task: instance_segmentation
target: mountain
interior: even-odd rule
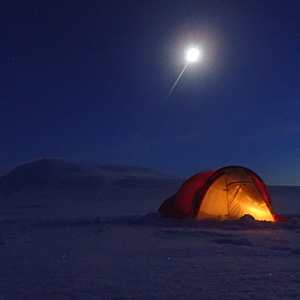
[[[42,159],[37,161],[19,166],[6,175],[0,178],[0,207],[41,206],[81,204],[106,200],[112,201],[117,200],[121,200],[125,195],[135,199],[139,197],[143,199],[159,195],[165,197],[176,190],[183,181],[182,179],[157,173],[150,169],[125,166],[100,166],[55,159]]]

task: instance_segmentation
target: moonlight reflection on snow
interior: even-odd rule
[[[47,205],[26,205],[27,201],[32,204],[33,198],[28,199],[30,188],[19,190],[18,195],[13,195],[16,206],[2,207],[0,218],[1,233],[0,238],[1,265],[0,276],[6,279],[0,281],[1,299],[19,300],[21,295],[23,300],[44,299],[178,299],[179,295],[184,299],[290,299],[299,293],[300,272],[298,266],[300,251],[300,215],[286,215],[288,223],[257,222],[249,215],[233,222],[209,219],[201,221],[168,219],[156,212],[163,199],[177,189],[180,184],[177,178],[161,175],[147,169],[117,167],[100,167],[100,173],[104,183],[97,192],[104,192],[102,201],[95,202],[90,196],[94,186],[87,185],[89,192],[86,198],[81,191],[81,200],[52,198],[53,178],[39,175],[43,187],[37,195],[43,195],[47,201]],[[52,175],[56,177],[55,187],[60,186],[57,180],[67,184],[71,178],[84,182],[84,178],[98,178],[99,170],[93,166],[61,164],[56,161],[43,161],[34,166],[35,172],[39,171],[41,165],[51,165]],[[300,193],[300,187],[271,187],[270,191],[274,206],[279,213],[288,213],[300,211],[297,207]],[[28,172],[28,166],[10,176],[10,186],[17,186],[13,177]],[[118,193],[112,193],[107,186],[118,188]],[[285,211],[280,208],[279,202],[287,206]],[[70,197],[61,186],[62,195]]]

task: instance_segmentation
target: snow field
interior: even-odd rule
[[[275,213],[287,215],[288,223],[256,222],[251,216],[245,216],[239,220],[230,222],[213,220],[177,220],[164,218],[155,212],[165,199],[177,191],[183,180],[159,174],[148,169],[114,166],[100,167],[46,159],[21,166],[0,179],[0,300],[136,300],[143,299],[186,300],[193,299],[210,300],[223,299],[273,299],[300,299],[300,187],[269,187]]]
[[[0,282],[1,300],[29,299],[205,299],[300,299],[300,272],[299,268],[300,250],[300,218],[294,217],[290,225],[259,223],[248,217],[233,223],[213,221],[183,221],[163,219],[158,213],[145,216],[106,218],[30,220],[5,221],[1,223],[0,251],[2,259],[0,274],[2,280]]]

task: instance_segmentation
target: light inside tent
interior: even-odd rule
[[[228,169],[225,174],[219,177],[208,189],[204,196],[197,215],[197,219],[216,218],[223,220],[229,220],[238,219],[247,214],[253,216],[256,220],[263,221],[274,221],[273,216],[263,197],[252,178],[249,174],[247,174],[242,170],[232,169]]]

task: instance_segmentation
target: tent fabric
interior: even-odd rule
[[[183,218],[195,218],[199,219],[214,218],[222,220],[229,220],[238,219],[246,214],[250,214],[257,220],[273,221],[280,220],[281,217],[274,214],[269,193],[266,186],[260,177],[252,171],[244,167],[234,166],[230,166],[215,170],[201,172],[186,180],[177,193],[166,200],[158,210],[168,217]]]

